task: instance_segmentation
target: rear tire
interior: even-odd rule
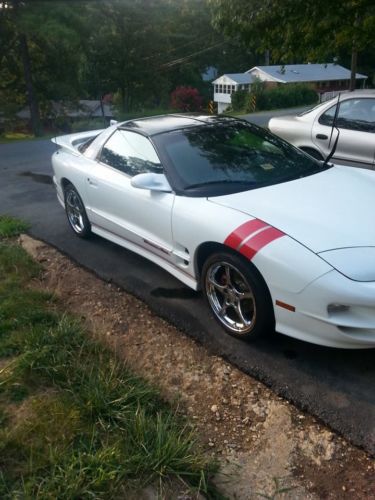
[[[245,260],[242,256],[223,251],[212,255],[204,263],[201,276],[201,285],[207,301],[216,319],[229,335],[248,340],[252,340],[265,335],[274,331],[275,323],[271,297],[268,289],[262,277],[257,270],[250,262]]]
[[[84,205],[82,200],[78,192],[74,186],[70,183],[65,186],[64,193],[65,209],[69,225],[75,234],[81,238],[89,238],[91,234],[91,225],[88,219]]]

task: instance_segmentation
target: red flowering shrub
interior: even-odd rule
[[[203,99],[198,90],[195,88],[188,86],[180,86],[175,89],[171,94],[171,107],[178,110],[185,111],[199,111],[202,106]]]

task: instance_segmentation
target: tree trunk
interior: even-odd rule
[[[355,90],[356,86],[356,81],[357,63],[357,59],[358,53],[357,49],[354,47],[352,48],[351,65],[351,72],[350,87],[350,91],[351,91]]]
[[[20,33],[19,37],[22,61],[23,65],[25,82],[26,84],[27,98],[30,111],[31,123],[32,130],[35,136],[39,136],[42,135],[40,120],[39,105],[35,94],[33,82],[32,77],[31,64],[27,40],[26,35]]]

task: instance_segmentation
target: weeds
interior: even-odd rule
[[[28,229],[29,225],[26,223],[10,216],[4,215],[0,215],[0,238],[8,238],[19,235],[22,232]]]
[[[167,482],[172,478],[200,491],[211,498],[220,498],[209,479],[216,470],[216,464],[207,458],[196,442],[193,432],[160,397],[157,390],[132,373],[104,345],[90,337],[77,320],[57,313],[55,300],[48,294],[33,290],[29,286],[30,280],[38,275],[40,269],[19,246],[2,242],[0,246],[0,356],[3,360],[0,379],[0,498],[113,498],[124,495],[129,491],[138,491],[146,485]]]

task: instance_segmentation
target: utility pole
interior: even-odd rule
[[[265,52],[265,64],[267,67],[270,63],[270,51],[268,48]]]
[[[355,90],[356,86],[356,79],[357,61],[358,53],[357,49],[353,46],[352,50],[351,59],[351,70],[350,87],[350,91],[351,91]]]

